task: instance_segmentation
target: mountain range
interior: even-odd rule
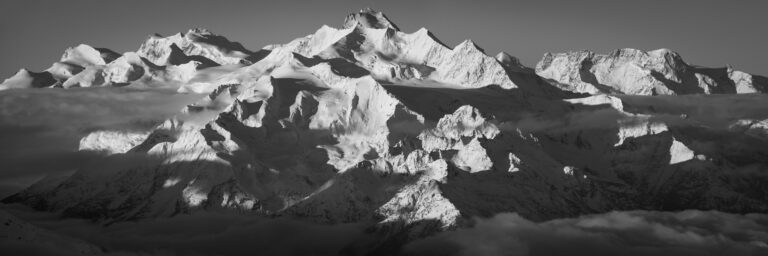
[[[365,9],[346,17],[341,27],[322,26],[314,34],[255,50],[201,28],[168,36],[152,35],[134,52],[120,53],[83,44],[67,49],[59,61],[40,73],[23,69],[0,84],[0,91],[34,87],[38,90],[69,90],[84,87],[121,87],[139,90],[166,89],[198,97],[170,119],[152,121],[149,129],[96,129],[80,139],[78,150],[103,155],[104,160],[63,175],[51,175],[2,200],[56,213],[64,217],[88,218],[102,225],[207,212],[274,218],[286,216],[323,224],[337,224],[371,221],[385,239],[363,247],[385,255],[392,245],[464,226],[474,217],[488,217],[512,211],[529,220],[542,221],[615,211],[646,210],[660,211],[711,210],[733,213],[768,212],[768,117],[760,96],[768,90],[768,78],[728,68],[707,68],[686,63],[679,54],[667,49],[652,50],[619,49],[607,54],[584,51],[545,54],[536,67],[525,67],[515,56],[502,52],[492,56],[470,39],[450,48],[424,27],[412,33],[403,32],[381,12]]]

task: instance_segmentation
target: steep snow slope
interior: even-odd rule
[[[562,84],[561,88],[571,91],[590,94],[605,93],[617,93],[641,95],[712,93],[744,93],[765,92],[768,88],[768,84],[756,80],[746,73],[734,70],[730,67],[717,69],[692,66],[683,61],[680,55],[667,49],[662,49],[646,52],[634,49],[619,49],[607,55],[602,55],[587,51],[560,53],[555,54],[547,53],[537,65],[536,73],[545,78],[551,79]]]
[[[343,28],[321,27],[317,32],[282,45],[270,45],[255,53],[200,28],[166,38],[152,37],[135,53],[130,52],[103,64],[89,64],[63,82],[62,86],[170,86],[180,93],[195,92],[209,95],[147,132],[97,130],[80,140],[80,149],[105,153],[107,159],[83,167],[70,176],[48,178],[24,191],[4,199],[71,216],[87,217],[105,223],[206,211],[273,216],[286,215],[327,223],[375,220],[388,236],[414,237],[455,227],[470,217],[513,211],[529,219],[541,220],[626,209],[678,210],[691,208],[741,212],[768,210],[767,178],[762,173],[768,166],[764,123],[768,114],[759,105],[735,109],[757,109],[745,118],[709,120],[710,113],[691,111],[695,107],[673,105],[676,99],[605,94],[737,93],[759,88],[760,77],[739,72],[689,67],[673,52],[622,50],[606,57],[584,52],[565,55],[547,55],[534,72],[505,52],[491,58],[470,40],[449,49],[425,29],[404,34],[381,13],[366,9],[346,17]],[[713,97],[684,98],[705,106]]]

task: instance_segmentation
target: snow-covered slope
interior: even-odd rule
[[[381,13],[366,8],[347,17],[342,28],[323,26],[315,33],[284,44],[267,46],[256,53],[200,28],[168,37],[150,37],[135,54],[131,51],[109,61],[87,47],[74,47],[54,70],[63,87],[110,86],[169,86],[181,93],[194,92],[208,95],[146,132],[111,130],[94,131],[80,141],[80,149],[106,154],[101,162],[83,167],[70,176],[49,178],[4,200],[108,223],[205,211],[272,216],[288,215],[325,223],[376,220],[385,231],[400,235],[405,227],[408,238],[454,227],[469,217],[514,211],[529,219],[540,220],[625,209],[677,210],[694,208],[739,212],[768,211],[767,179],[760,173],[768,167],[764,121],[768,116],[753,115],[714,126],[709,115],[675,105],[675,99],[606,94],[732,93],[762,90],[759,77],[731,70],[723,71],[687,66],[674,52],[622,50],[605,57],[586,52],[546,56],[534,71],[504,52],[492,58],[470,40],[449,49],[426,29],[405,34]],[[696,97],[684,99],[701,105],[720,98]],[[655,100],[670,106],[656,110]],[[14,81],[30,80],[27,72]]]

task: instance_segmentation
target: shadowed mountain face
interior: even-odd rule
[[[135,52],[119,53],[83,45],[71,48],[49,69],[39,74],[23,70],[0,85],[4,114],[0,127],[10,131],[47,126],[18,117],[25,113],[38,113],[33,120],[71,110],[66,94],[91,90],[157,92],[184,95],[183,108],[166,115],[124,115],[131,128],[113,123],[81,127],[70,133],[79,142],[75,151],[93,156],[60,172],[48,173],[29,187],[3,199],[4,203],[17,203],[69,217],[85,218],[102,225],[207,214],[260,218],[289,218],[319,225],[354,225],[366,223],[366,236],[334,249],[347,254],[373,254],[422,253],[418,243],[401,251],[403,244],[444,231],[471,226],[476,217],[490,218],[509,211],[517,214],[500,219],[537,228],[526,219],[559,226],[557,219],[615,211],[648,210],[663,211],[714,210],[739,214],[768,211],[768,130],[767,79],[728,68],[706,68],[689,65],[677,54],[665,49],[647,52],[625,48],[604,56],[585,51],[545,55],[535,69],[523,66],[506,52],[491,58],[470,39],[450,49],[424,28],[412,33],[401,32],[384,14],[368,9],[347,16],[341,29],[324,26],[311,35],[253,51],[201,28],[167,37],[152,36]],[[30,90],[50,90],[59,104],[24,104]],[[143,96],[135,99],[139,114],[147,112],[160,103]],[[450,241],[461,232],[432,238]],[[642,211],[627,217],[654,219]],[[103,108],[101,115],[119,114],[112,108]],[[19,174],[25,163],[12,164]]]

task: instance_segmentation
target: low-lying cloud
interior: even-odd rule
[[[634,113],[651,114],[657,120],[674,124],[687,124],[704,125],[717,128],[725,128],[729,126],[735,121],[745,119],[763,120],[768,118],[768,94],[729,94],[727,95],[690,95],[668,96],[636,96],[626,95],[618,97],[624,102],[625,110]]]
[[[622,100],[624,113],[613,108],[607,103],[594,106],[583,105],[575,103],[574,108],[569,111],[555,110],[547,112],[535,113],[517,113],[517,118],[500,123],[500,128],[513,131],[517,129],[533,132],[544,131],[569,131],[587,129],[601,129],[618,127],[619,123],[625,124],[635,122],[653,122],[664,123],[670,126],[701,126],[716,129],[727,129],[736,122],[740,120],[763,120],[768,119],[768,94],[748,94],[746,95],[688,95],[666,96],[649,96],[615,95]]]
[[[175,217],[144,220],[133,222],[123,222],[105,226],[81,219],[58,219],[55,214],[30,211],[21,207],[6,208],[10,213],[22,217],[33,224],[69,238],[75,238],[103,248],[105,255],[330,255],[336,255],[346,246],[367,236],[364,229],[374,223],[362,222],[336,225],[320,224],[289,218],[271,218],[225,213],[202,212],[191,215],[180,215]],[[53,250],[47,247],[42,253]]]
[[[90,132],[96,130],[147,130],[163,120],[176,114],[186,105],[198,100],[203,95],[195,94],[179,94],[174,91],[165,89],[136,89],[111,87],[105,88],[40,89],[17,89],[0,91],[0,198],[29,185],[35,180],[50,174],[57,174],[71,171],[92,158],[101,156],[93,152],[77,152],[79,140]]]
[[[80,129],[115,128],[125,129],[132,128],[143,128],[149,123],[166,118],[178,112],[186,105],[203,97],[199,94],[179,94],[172,90],[162,89],[137,89],[109,87],[111,88],[75,88],[66,90],[56,89],[27,89],[5,90],[0,93],[0,127],[41,127],[76,130]]]
[[[757,214],[739,215],[710,211],[699,211],[691,210],[676,213],[640,211],[624,212],[616,212],[536,223],[525,219],[514,213],[503,213],[489,219],[475,219],[474,226],[444,233],[408,244],[403,252],[409,255],[768,255],[768,216]]]
[[[680,212],[664,212],[642,211],[616,212],[552,220],[538,223],[527,220],[514,213],[502,213],[490,218],[475,218],[470,226],[409,242],[392,251],[402,255],[579,255],[768,255],[768,215],[760,214],[737,215],[713,211],[688,210]],[[82,240],[102,248],[107,255],[336,255],[353,245],[366,244],[370,241],[383,238],[366,231],[374,222],[362,222],[334,225],[313,223],[308,221],[285,218],[272,218],[211,212],[157,219],[126,222],[103,226],[79,219],[59,219],[52,213],[30,212],[22,208],[11,208],[10,212],[38,226],[68,237]],[[389,244],[396,247],[402,244]]]

